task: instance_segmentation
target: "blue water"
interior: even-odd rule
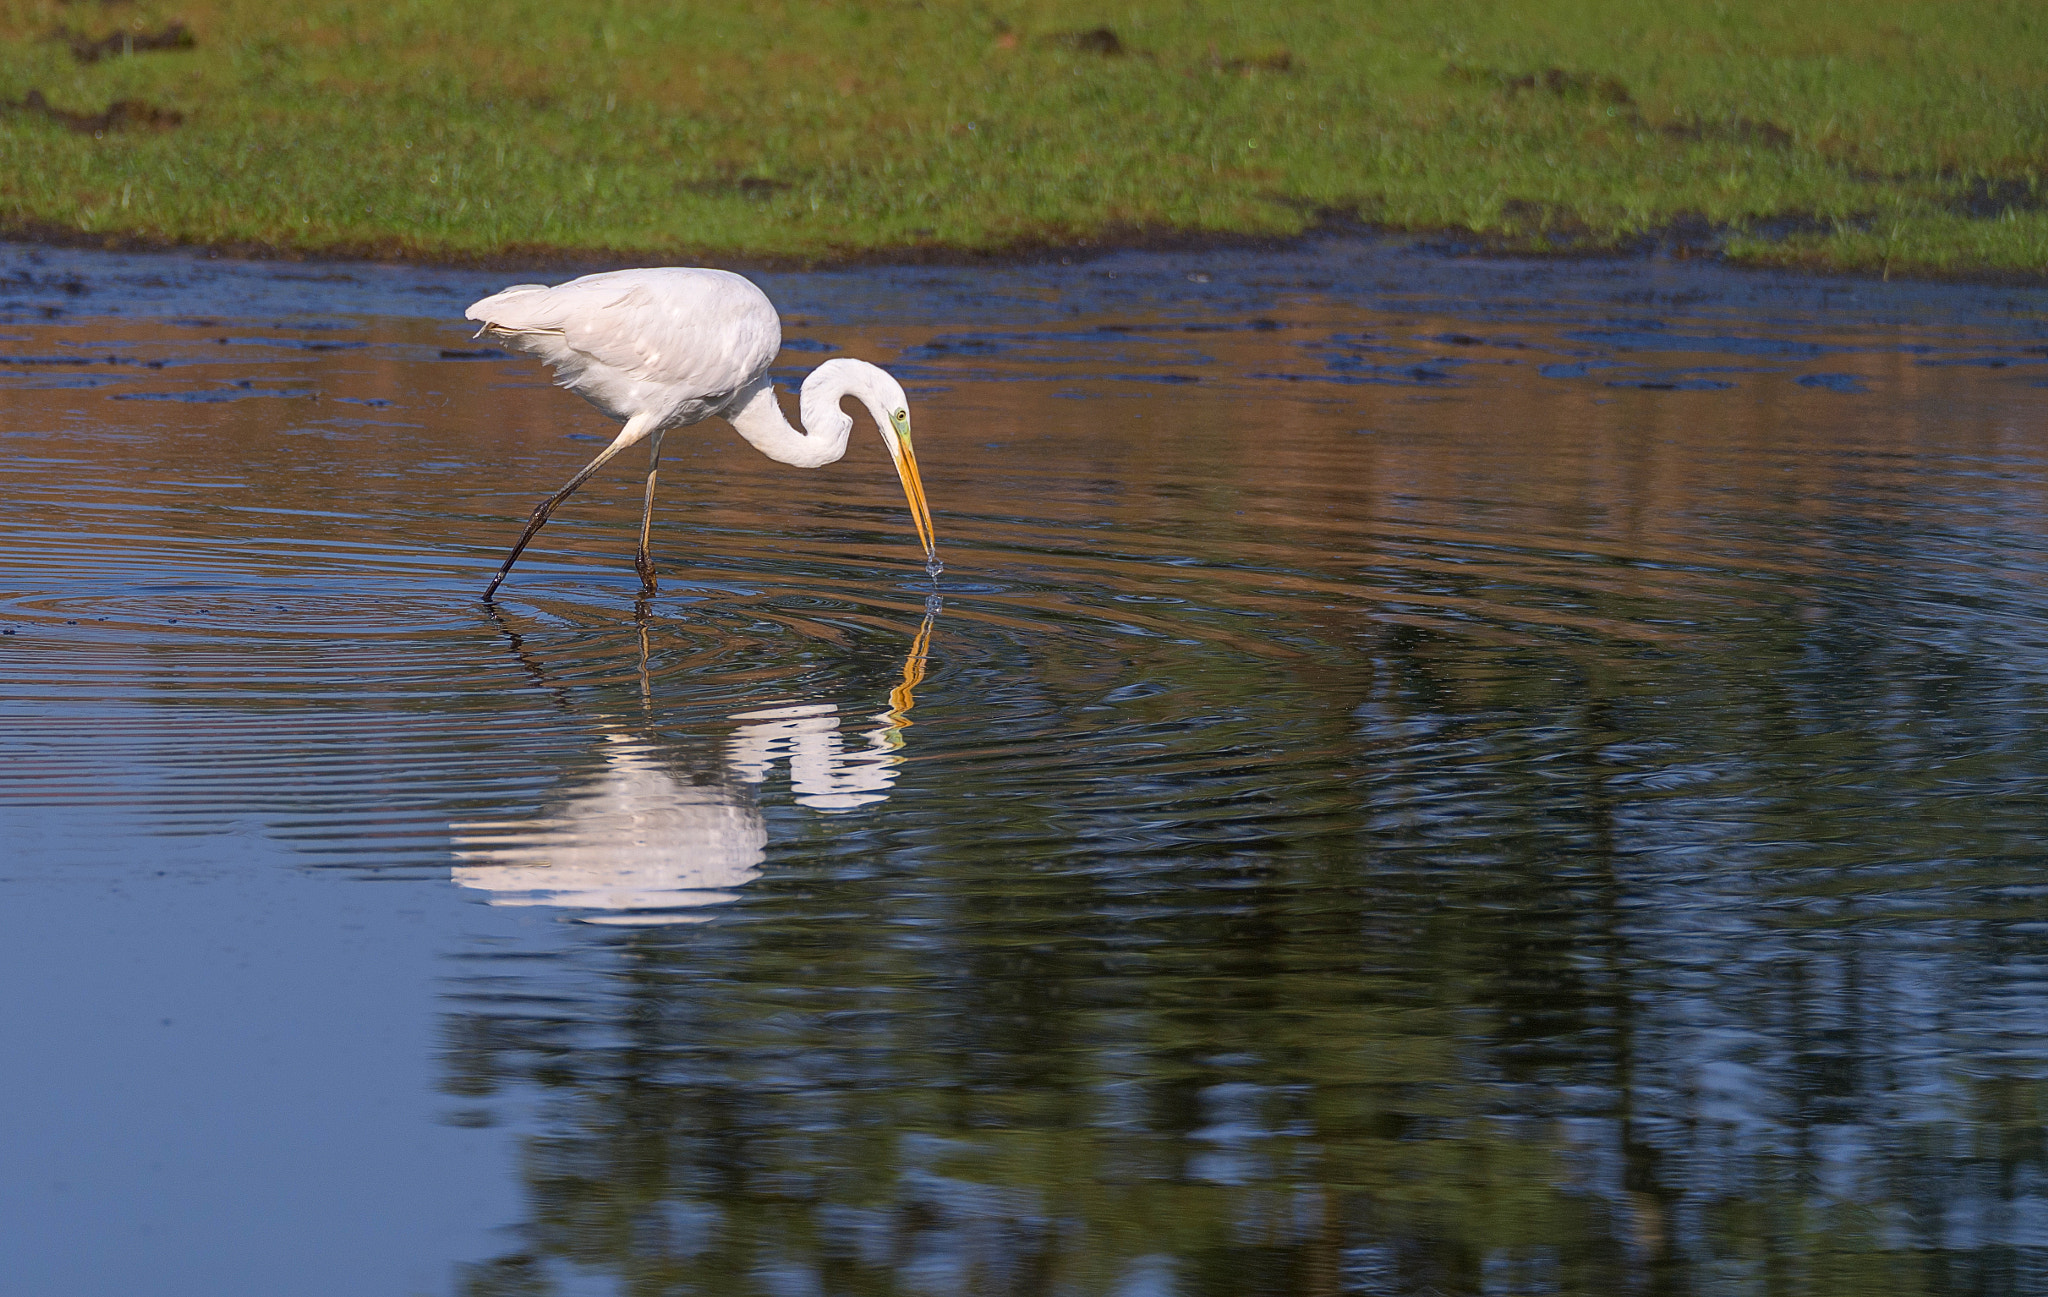
[[[638,476],[607,472],[562,509],[490,609],[476,599],[531,506],[592,455],[609,426],[527,362],[471,341],[460,307],[523,275],[0,248],[0,972],[0,1246],[10,1291],[41,1294],[984,1293],[2048,1293],[2048,918],[2043,865],[2048,291],[1779,278],[1695,263],[1463,260],[1393,243],[1331,242],[1278,250],[758,276],[785,313],[785,383],[828,354],[873,358],[905,379],[947,571],[931,581],[876,437],[816,474],[770,465],[718,425],[670,437],[654,546],[662,593],[637,601]]]

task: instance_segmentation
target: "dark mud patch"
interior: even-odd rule
[[[1513,73],[1499,69],[1451,64],[1445,71],[1445,79],[1458,83],[1489,86],[1507,98],[1539,93],[1562,102],[1605,105],[1639,128],[1653,129],[1670,139],[1689,142],[1730,144],[1777,149],[1790,148],[1796,140],[1793,131],[1776,122],[1739,115],[1717,118],[1688,115],[1655,125],[1644,120],[1629,86],[1614,76],[1565,69],[1553,66],[1531,72]]]
[[[1245,76],[1254,76],[1260,73],[1279,74],[1292,74],[1300,70],[1300,65],[1291,51],[1285,49],[1258,55],[1224,58],[1212,56],[1211,67],[1217,71]]]
[[[0,103],[0,113],[39,117],[61,125],[73,132],[98,136],[113,131],[134,129],[167,130],[182,125],[184,115],[174,110],[161,108],[137,99],[116,100],[100,113],[73,112],[53,106],[39,89],[31,89],[20,100]]]
[[[173,21],[153,32],[123,31],[96,38],[62,28],[51,33],[50,39],[67,45],[74,60],[81,64],[94,64],[105,58],[146,52],[190,50],[196,47],[197,42],[189,27],[181,21]]]
[[[757,199],[788,191],[795,187],[793,182],[766,177],[749,175],[721,176],[698,180],[683,182],[677,186],[680,191],[709,196],[732,196]]]
[[[1569,209],[1548,202],[1519,198],[1511,198],[1502,203],[1501,218],[1513,231],[1540,235],[1553,240],[1579,245],[1595,245],[1600,242],[1600,235],[1581,218]]]
[[[1625,83],[1610,75],[1570,70],[1553,66],[1521,74],[1488,67],[1453,64],[1446,68],[1444,77],[1453,82],[1489,86],[1510,97],[1526,93],[1541,93],[1560,100],[1601,103],[1618,106],[1634,106],[1635,100]]]
[[[1717,120],[1688,117],[1665,123],[1656,128],[1666,137],[1681,141],[1709,143],[1730,143],[1779,149],[1792,147],[1795,137],[1790,130],[1774,122],[1738,116]]]
[[[1766,217],[1758,217],[1727,227],[1727,231],[1768,242],[1780,242],[1797,236],[1826,235],[1843,230],[1867,231],[1875,222],[1877,217],[1868,211],[1837,216],[1826,216],[1814,213],[1790,212]]]
[[[1132,48],[1111,26],[1099,26],[1091,29],[1056,32],[1039,37],[1037,43],[1046,47],[1107,59],[1134,57],[1157,62],[1157,54]],[[1212,72],[1251,77],[1261,74],[1291,74],[1300,70],[1300,63],[1290,49],[1270,49],[1256,53],[1226,56],[1212,47],[1205,66]],[[1004,31],[997,43],[1004,48],[1015,48],[1015,34]]]
[[[2010,213],[2032,213],[2048,210],[2048,191],[2038,179],[2005,179],[1977,178],[1968,182],[1960,192],[1947,199],[1943,205],[1950,213],[1974,219],[1987,220],[2002,219]]]
[[[1862,184],[1883,187],[1906,187],[1916,192],[1920,200],[1950,214],[1976,220],[2001,220],[2013,214],[2048,212],[2048,182],[2038,175],[1995,176],[1968,173],[1947,167],[1913,171],[1889,171],[1859,168],[1846,171],[1848,178]]]
[[[1107,25],[1090,29],[1052,34],[1043,38],[1043,44],[1109,58],[1124,57],[1129,51],[1117,33]]]
[[[1684,213],[1656,226],[1628,234],[1593,229],[1566,208],[1536,200],[1508,199],[1502,206],[1502,228],[1482,231],[1452,230],[1424,234],[1417,247],[1446,256],[1566,258],[1660,257],[1675,260],[1723,260],[1730,242],[1737,239],[1776,244],[1801,235],[1825,235],[1844,229],[1867,230],[1876,219],[1866,212],[1835,217],[1807,212],[1790,212],[1736,222],[1713,221],[1697,213]],[[2027,277],[2006,277],[1999,282],[2038,282]]]

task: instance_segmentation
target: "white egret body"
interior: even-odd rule
[[[537,357],[555,370],[558,382],[624,425],[616,438],[562,489],[536,507],[525,530],[484,594],[488,600],[553,510],[615,455],[645,440],[650,445],[637,565],[644,596],[656,589],[649,539],[660,442],[665,431],[720,415],[757,449],[778,462],[811,469],[835,462],[845,451],[854,421],[839,405],[851,395],[871,412],[901,479],[930,568],[937,564],[931,520],[914,457],[906,397],[896,380],[875,364],[844,358],[829,359],[807,376],[799,399],[804,430],[792,427],[781,412],[767,373],[781,347],[780,319],[764,292],[740,275],[711,269],[651,268],[594,274],[556,286],[516,285],[470,305],[465,316],[509,345]]]

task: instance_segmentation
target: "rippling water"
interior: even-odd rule
[[[22,1167],[0,1194],[29,1291],[152,1293],[2048,1293],[2048,931],[2043,862],[2048,293],[1771,279],[1685,265],[1480,263],[1372,244],[1281,252],[1108,258],[1080,266],[762,276],[785,312],[789,382],[827,353],[885,362],[910,390],[947,573],[929,582],[885,454],[866,432],[842,464],[808,474],[764,461],[720,425],[669,438],[655,541],[663,592],[636,604],[637,479],[608,472],[556,516],[491,609],[476,597],[532,504],[590,458],[610,427],[527,362],[468,339],[459,307],[507,277],[7,250],[0,258],[0,733],[0,934],[13,987],[0,1074]]]

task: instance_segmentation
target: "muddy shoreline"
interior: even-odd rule
[[[1878,272],[1809,260],[1763,264],[1731,259],[1720,250],[1721,241],[1738,230],[1700,220],[1678,220],[1620,241],[1557,232],[1505,235],[1458,227],[1402,228],[1324,214],[1297,234],[1209,233],[1166,227],[1112,227],[1090,237],[1029,239],[984,249],[924,244],[901,245],[815,258],[729,256],[686,249],[665,253],[512,245],[488,255],[428,254],[397,240],[303,248],[252,241],[186,242],[134,234],[94,234],[42,222],[0,221],[0,242],[121,253],[200,253],[212,258],[299,263],[406,265],[436,270],[580,274],[632,265],[682,264],[775,274],[844,272],[869,269],[986,267],[1005,269],[1080,264],[1122,254],[1287,253],[1334,239],[1395,245],[1451,260],[1633,263],[1647,261],[1706,262],[1735,271],[1875,283],[1896,281],[2020,288],[2048,287],[2048,272],[2025,273],[1985,268],[1939,272],[1910,267]]]

